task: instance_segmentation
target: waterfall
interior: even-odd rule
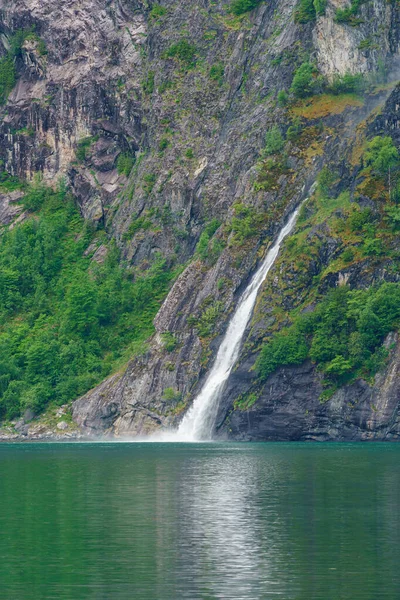
[[[266,257],[240,298],[237,308],[232,318],[220,347],[215,361],[202,389],[195,399],[191,407],[183,419],[178,430],[173,437],[177,441],[198,441],[211,439],[217,413],[220,398],[228,378],[239,356],[242,341],[248,324],[252,315],[259,289],[266,278],[278,255],[283,239],[294,229],[299,210],[298,208],[290,217],[286,225],[282,228],[276,241],[268,252]]]

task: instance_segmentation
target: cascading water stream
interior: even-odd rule
[[[298,208],[291,216],[286,224],[282,229],[276,241],[267,254],[265,259],[255,274],[241,297],[237,308],[232,318],[220,347],[214,364],[202,389],[194,401],[192,406],[183,419],[177,432],[168,437],[173,441],[199,441],[211,439],[218,408],[218,403],[228,378],[239,356],[242,341],[256,302],[258,291],[266,278],[278,255],[283,240],[293,229],[300,209]]]

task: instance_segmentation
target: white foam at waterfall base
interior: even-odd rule
[[[183,419],[178,430],[160,433],[153,439],[158,441],[175,442],[194,442],[211,440],[220,398],[228,378],[238,358],[244,334],[251,317],[256,302],[258,291],[266,278],[278,255],[282,243],[285,238],[293,229],[298,215],[298,208],[290,217],[286,225],[282,228],[276,241],[267,254],[266,258],[252,278],[248,286],[241,296],[236,311],[231,320],[218,352],[216,359],[203,387]]]

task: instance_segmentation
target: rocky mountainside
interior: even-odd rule
[[[147,275],[161,258],[171,286],[154,292],[161,305],[148,341],[125,366],[113,364],[111,375],[101,383],[103,369],[97,370],[96,388],[65,396],[56,393],[57,381],[48,383],[50,406],[73,400],[72,419],[85,435],[141,435],[177,425],[202,385],[241,292],[289,214],[306,198],[294,236],[288,239],[263,288],[240,357],[220,404],[216,435],[243,440],[288,439],[396,439],[400,432],[399,359],[397,299],[390,303],[390,318],[373,307],[377,293],[397,295],[400,181],[400,93],[399,80],[400,12],[397,0],[318,0],[184,0],[178,3],[128,0],[0,0],[0,113],[1,159],[0,217],[4,233],[36,218],[26,185],[66,186],[93,234],[83,251],[92,265],[103,264],[117,248],[119,266],[134,283]],[[287,350],[269,368],[269,351],[310,313],[318,318],[332,294],[344,293],[338,304],[349,306],[342,325],[345,338],[325,353],[314,349],[321,328],[298,330],[311,347],[293,358]],[[360,304],[386,323],[365,344]],[[47,429],[21,421],[16,428],[40,436]],[[20,403],[19,412],[35,410],[29,395]],[[2,417],[15,423],[18,413],[4,409]],[[18,309],[8,308],[7,318],[18,318]],[[7,395],[10,383],[6,375],[1,393]],[[357,359],[353,348],[357,334],[360,338]],[[10,186],[10,181],[34,183]]]

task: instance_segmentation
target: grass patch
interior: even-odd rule
[[[342,94],[338,95],[330,94],[323,94],[303,100],[292,107],[291,112],[296,116],[302,117],[311,120],[325,117],[331,115],[340,114],[350,107],[361,107],[365,104],[363,98],[355,94]]]

